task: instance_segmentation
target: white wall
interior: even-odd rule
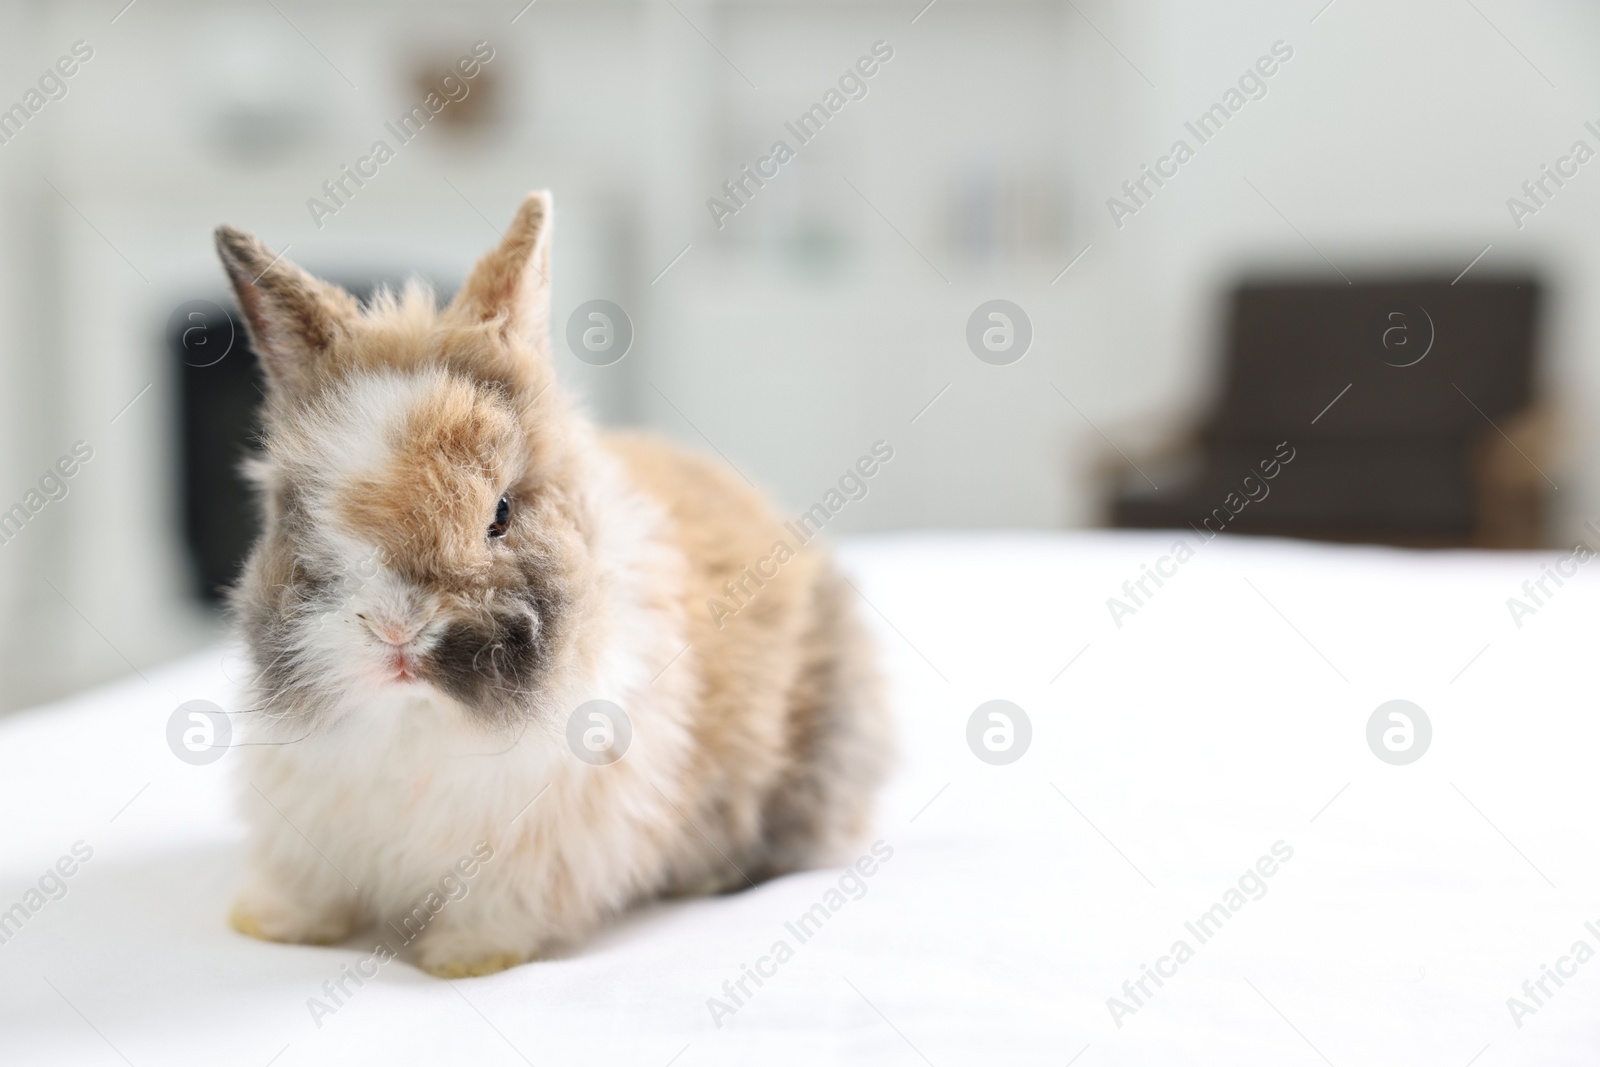
[[[1471,276],[1535,271],[1549,284],[1542,355],[1545,389],[1561,416],[1567,436],[1549,472],[1561,490],[1551,496],[1558,537],[1600,509],[1600,467],[1593,427],[1600,402],[1600,326],[1589,298],[1600,261],[1593,237],[1600,219],[1600,160],[1590,164],[1520,230],[1514,225],[1505,200],[1581,137],[1599,151],[1600,140],[1582,128],[1585,119],[1600,121],[1600,17],[1591,4],[1475,1],[1477,6],[1438,2],[1392,4],[1337,2],[1298,5],[1246,3],[1144,7],[1126,51],[1158,84],[1129,83],[1142,108],[1137,132],[1097,166],[1101,214],[1095,225],[1118,272],[1130,329],[1126,354],[1145,359],[1138,408],[1204,404],[1222,290],[1240,272],[1280,271],[1338,283],[1324,255],[1348,276],[1431,269],[1450,278],[1491,245]],[[1125,178],[1158,154],[1255,59],[1282,38],[1296,53],[1269,82],[1269,96],[1249,104],[1119,231],[1102,203]]]
[[[1246,180],[1346,274],[1415,266],[1459,269],[1491,242],[1478,274],[1537,264],[1553,284],[1547,374],[1573,433],[1554,475],[1562,516],[1600,511],[1600,465],[1592,464],[1598,322],[1583,298],[1594,275],[1600,162],[1593,163],[1519,232],[1504,200],[1600,117],[1600,16],[1581,3],[1473,0],[1525,59],[1468,4],[1248,3],[973,2],[888,2],[540,0],[511,25],[518,4],[289,3],[231,4],[143,0],[112,23],[118,4],[0,2],[0,103],[8,104],[77,38],[92,41],[97,56],[0,156],[0,503],[10,504],[76,438],[91,440],[97,459],[0,554],[0,706],[15,706],[164,658],[213,634],[216,623],[187,603],[173,479],[175,380],[161,346],[164,320],[180,301],[221,292],[209,231],[223,220],[252,229],[308,266],[333,274],[417,269],[449,283],[486,247],[526,189],[548,185],[558,196],[556,321],[593,296],[622,303],[636,322],[635,349],[619,365],[593,369],[562,353],[562,371],[607,421],[645,423],[701,448],[711,444],[798,512],[880,437],[897,455],[834,529],[1075,525],[1097,520],[1108,437],[1132,453],[1151,447],[1202,410],[1210,386],[1219,296],[1243,268],[1338,278]],[[480,37],[492,42],[503,108],[491,135],[460,139],[430,127],[320,230],[304,202],[417,98],[407,70],[419,55],[450,59]],[[1279,38],[1296,54],[1148,206],[1116,228],[1104,203]],[[896,54],[853,101],[719,232],[704,203],[881,38]],[[965,320],[978,303],[998,296],[1020,303],[1034,320],[1033,350],[1009,368],[983,365],[965,348]],[[113,425],[109,419],[148,383],[154,388]],[[267,146],[253,157],[227,146],[250,140]]]

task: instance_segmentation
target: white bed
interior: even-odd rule
[[[880,634],[902,736],[902,767],[883,798],[877,835],[894,854],[804,945],[784,925],[824,898],[840,871],[812,871],[735,895],[648,907],[572,956],[449,984],[396,961],[315,1022],[306,1002],[370,949],[370,936],[333,949],[263,944],[232,933],[223,922],[241,856],[229,761],[190,767],[168,751],[164,727],[177,703],[198,698],[233,707],[232,657],[223,649],[0,723],[0,910],[12,907],[78,842],[93,853],[0,949],[0,1063],[265,1065],[414,1063],[698,1065],[768,1063],[1183,1065],[1572,1065],[1600,1062],[1600,962],[1571,956],[1575,941],[1600,951],[1600,723],[1593,711],[1600,563],[1586,565],[1518,621],[1506,605],[1559,554],[1416,553],[1223,538],[1202,547],[1117,626],[1105,602],[1171,550],[1176,534],[1075,534],[1043,536],[897,536],[850,541],[843,555]],[[996,767],[967,747],[967,721],[978,704],[1000,697],[1025,708],[1034,736],[1022,759]],[[1367,747],[1368,716],[1392,698],[1416,702],[1433,723],[1429,750],[1409,766],[1384,763]],[[708,1003],[782,938],[796,951],[729,1016],[714,1021]],[[1272,875],[1202,943],[1187,929],[1281,841]],[[1137,1003],[1123,990],[1183,939],[1194,952]],[[1576,972],[1532,1002],[1522,988],[1547,966]],[[1508,997],[1537,1008],[1514,1019]],[[1111,996],[1138,1010],[1113,1018]]]

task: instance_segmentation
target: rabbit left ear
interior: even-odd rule
[[[310,385],[334,340],[361,316],[356,300],[342,288],[322,281],[272,252],[257,237],[224,225],[216,230],[217,249],[245,317],[253,344],[273,386],[299,391]]]
[[[539,190],[526,196],[500,245],[477,262],[450,308],[476,322],[501,321],[503,333],[515,333],[542,345],[548,332],[550,307],[549,234],[552,204],[549,192]]]

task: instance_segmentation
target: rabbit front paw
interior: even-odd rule
[[[525,962],[530,958],[528,953],[509,950],[505,947],[457,930],[441,929],[429,932],[420,939],[415,948],[415,963],[423,970],[437,977],[446,978],[478,977],[500,972]]]
[[[418,963],[421,968],[434,976],[447,979],[491,975],[518,965],[525,960],[517,953],[499,953],[464,961],[458,960],[443,960],[431,961],[419,955]]]
[[[322,907],[313,907],[291,901],[280,893],[257,888],[244,891],[235,902],[229,915],[229,925],[238,932],[262,940],[291,943],[324,945],[336,943],[346,938],[354,928],[356,919],[354,909],[343,903]]]

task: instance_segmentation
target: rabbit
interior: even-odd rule
[[[767,500],[724,466],[651,437],[600,431],[557,383],[549,342],[551,197],[535,191],[444,309],[419,281],[362,304],[230,226],[216,230],[217,249],[264,371],[263,453],[250,470],[264,508],[264,528],[228,601],[253,676],[238,746],[248,871],[229,920],[239,932],[274,941],[329,944],[383,922],[422,969],[445,978],[488,974],[577,945],[630,905],[659,896],[720,893],[844,858],[869,828],[874,796],[893,759],[882,682],[849,585],[819,547],[795,545]],[[732,594],[742,605],[736,616],[716,609]]]

